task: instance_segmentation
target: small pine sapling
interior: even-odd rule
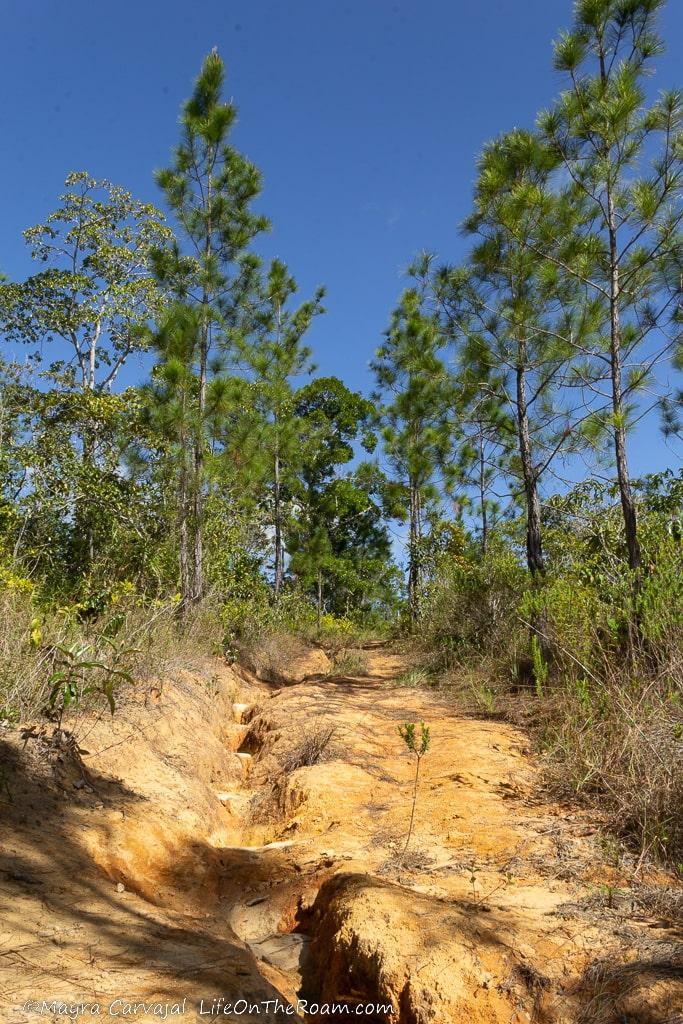
[[[398,732],[409,752],[416,757],[416,765],[411,813],[407,838],[399,863],[402,864],[408,848],[412,833],[416,803],[421,760],[428,751],[430,743],[430,729],[421,720],[420,725],[420,738],[416,737],[416,723],[406,723],[398,727]]]

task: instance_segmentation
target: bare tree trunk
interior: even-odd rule
[[[76,510],[76,528],[82,539],[81,553],[84,563],[80,568],[81,573],[86,573],[93,564],[95,557],[95,541],[93,519],[93,510],[87,501],[81,500]],[[93,424],[87,424],[84,428],[82,440],[82,454],[83,464],[87,472],[94,472],[95,464],[95,449],[96,445],[94,428]]]
[[[185,619],[193,598],[192,577],[190,563],[190,545],[189,541],[187,468],[184,457],[179,476],[178,499],[178,527],[179,561],[181,594],[180,611],[180,619]]]
[[[614,417],[614,441],[617,476],[625,529],[625,533],[630,569],[637,571],[641,565],[641,552],[638,536],[636,511],[632,492],[627,460],[622,385],[621,329],[619,307],[620,286],[618,253],[615,215],[612,194],[608,187],[608,223],[610,254],[610,364],[612,395],[612,405]]]
[[[411,631],[416,626],[419,615],[421,581],[420,558],[421,514],[418,488],[412,480],[410,484],[409,531],[409,561],[408,590],[410,623]]]
[[[274,525],[275,537],[274,592],[277,600],[281,591],[284,575],[284,571],[282,543],[282,522],[280,464],[279,453],[276,447],[274,467]]]
[[[485,459],[483,434],[480,427],[478,439],[479,443],[479,482],[480,504],[481,526],[481,549],[482,557],[486,557],[488,544],[488,518],[486,498]]]
[[[317,630],[319,635],[321,629],[322,607],[322,572],[320,568],[318,568],[317,575]]]
[[[530,435],[526,388],[526,344],[520,340],[519,345],[519,359],[516,372],[516,397],[520,458],[525,492],[527,515],[526,546],[528,568],[534,580],[544,575],[544,563],[542,547],[542,534],[541,511],[537,474],[533,464]]]
[[[88,508],[87,502],[76,509],[76,519],[77,527],[82,536],[84,543],[82,548],[85,564],[81,566],[81,570],[84,574],[92,565],[95,557],[95,543],[92,508]],[[96,426],[89,418],[84,425],[82,437],[82,457],[83,465],[89,473],[94,470],[96,449]],[[97,345],[101,329],[99,322],[90,341],[88,356],[87,368],[83,375],[83,386],[86,393],[94,391],[96,380],[96,367]]]

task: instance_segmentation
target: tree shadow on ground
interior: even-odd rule
[[[96,866],[83,841],[91,822],[113,808],[122,820],[129,814],[144,815],[145,799],[114,779],[88,770],[84,784],[78,759],[30,740],[23,749],[15,737],[0,742],[0,993],[19,1022],[26,1019],[16,1007],[26,999],[63,998],[106,1001],[118,996],[136,998],[152,995],[176,1002],[186,997],[191,1004],[221,996],[227,999],[288,1002],[279,990],[259,974],[253,957],[226,925],[224,907],[218,902],[181,911],[165,909],[136,895],[134,878],[123,888]],[[207,857],[210,872],[236,872],[235,858],[201,845],[179,850],[174,871],[180,881],[185,866],[197,867],[197,858]],[[243,1021],[277,1019],[274,1014],[241,1015]]]

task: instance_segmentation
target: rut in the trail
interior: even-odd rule
[[[362,1003],[391,1003],[397,1024],[594,1021],[598,1024],[665,1021],[683,1006],[681,962],[672,932],[604,893],[629,892],[628,875],[604,861],[598,828],[584,812],[543,802],[526,736],[506,724],[463,717],[451,695],[397,686],[404,664],[399,656],[382,649],[366,652],[372,674],[363,678],[324,678],[280,688],[212,664],[203,677],[187,676],[122,707],[112,724],[85,720],[87,785],[76,786],[81,768],[7,731],[1,745],[10,762],[12,800],[4,802],[0,895],[3,899],[0,989],[12,1024],[40,1019],[21,1005],[42,994],[105,1003],[124,992],[146,1001],[186,1000],[184,1020],[207,1020],[200,1003],[248,997],[261,1008],[240,1021],[281,1021],[270,1000],[347,1005],[355,1020],[384,1020],[386,1015],[355,1013]],[[431,726],[432,744],[421,771],[414,835],[403,865],[399,863],[408,821],[414,767],[397,732],[398,724],[422,719]],[[304,742],[315,730],[334,733],[321,761],[294,769]]]
[[[249,729],[243,742],[253,752],[248,784],[255,797],[275,791],[264,839],[293,842],[280,854],[283,876],[278,884],[253,885],[233,909],[232,924],[259,957],[290,969],[296,960],[303,994],[316,1001],[390,1001],[402,1021],[570,1020],[599,994],[605,1013],[635,1013],[637,1007],[677,1005],[670,974],[655,965],[675,955],[669,931],[651,929],[634,914],[623,917],[600,905],[599,895],[629,884],[602,856],[599,830],[586,813],[543,802],[527,737],[509,725],[459,716],[452,696],[394,685],[404,666],[399,656],[372,651],[370,677],[315,680],[264,697],[249,712]],[[400,723],[423,720],[429,724],[433,743],[423,763],[414,836],[404,864],[399,863],[408,821],[414,767],[396,730]],[[280,767],[308,734],[335,729],[329,759],[282,776]],[[642,970],[632,970],[629,995],[608,981],[597,994],[589,965],[604,959],[603,976],[639,954]]]

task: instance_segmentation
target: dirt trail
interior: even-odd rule
[[[683,1020],[683,960],[674,931],[640,913],[622,870],[609,864],[595,823],[574,809],[541,802],[536,769],[521,732],[500,723],[462,717],[444,695],[395,685],[404,665],[399,657],[377,649],[367,653],[372,674],[364,678],[323,679],[280,689],[217,665],[131,699],[112,721],[87,715],[73,723],[83,756],[32,737],[24,744],[12,729],[1,731],[0,1020],[20,1024],[48,1015],[40,1000],[99,1004],[100,1014],[83,1011],[81,1019],[105,1018],[114,999],[138,1004],[135,1014],[116,1002],[109,1013],[131,1020],[157,1020],[179,1003],[184,1021],[223,1020],[280,1021],[304,1018],[275,1004],[336,1003],[349,1008],[322,1019],[386,1020],[385,1014],[357,1012],[365,1003],[390,1003],[400,1024],[435,1022],[647,1022]],[[433,740],[422,768],[413,838],[403,863],[400,858],[409,818],[414,765],[396,731],[399,723],[425,719]],[[293,769],[307,745],[334,728],[323,762]],[[220,1012],[240,998],[252,1004],[252,1012]]]

